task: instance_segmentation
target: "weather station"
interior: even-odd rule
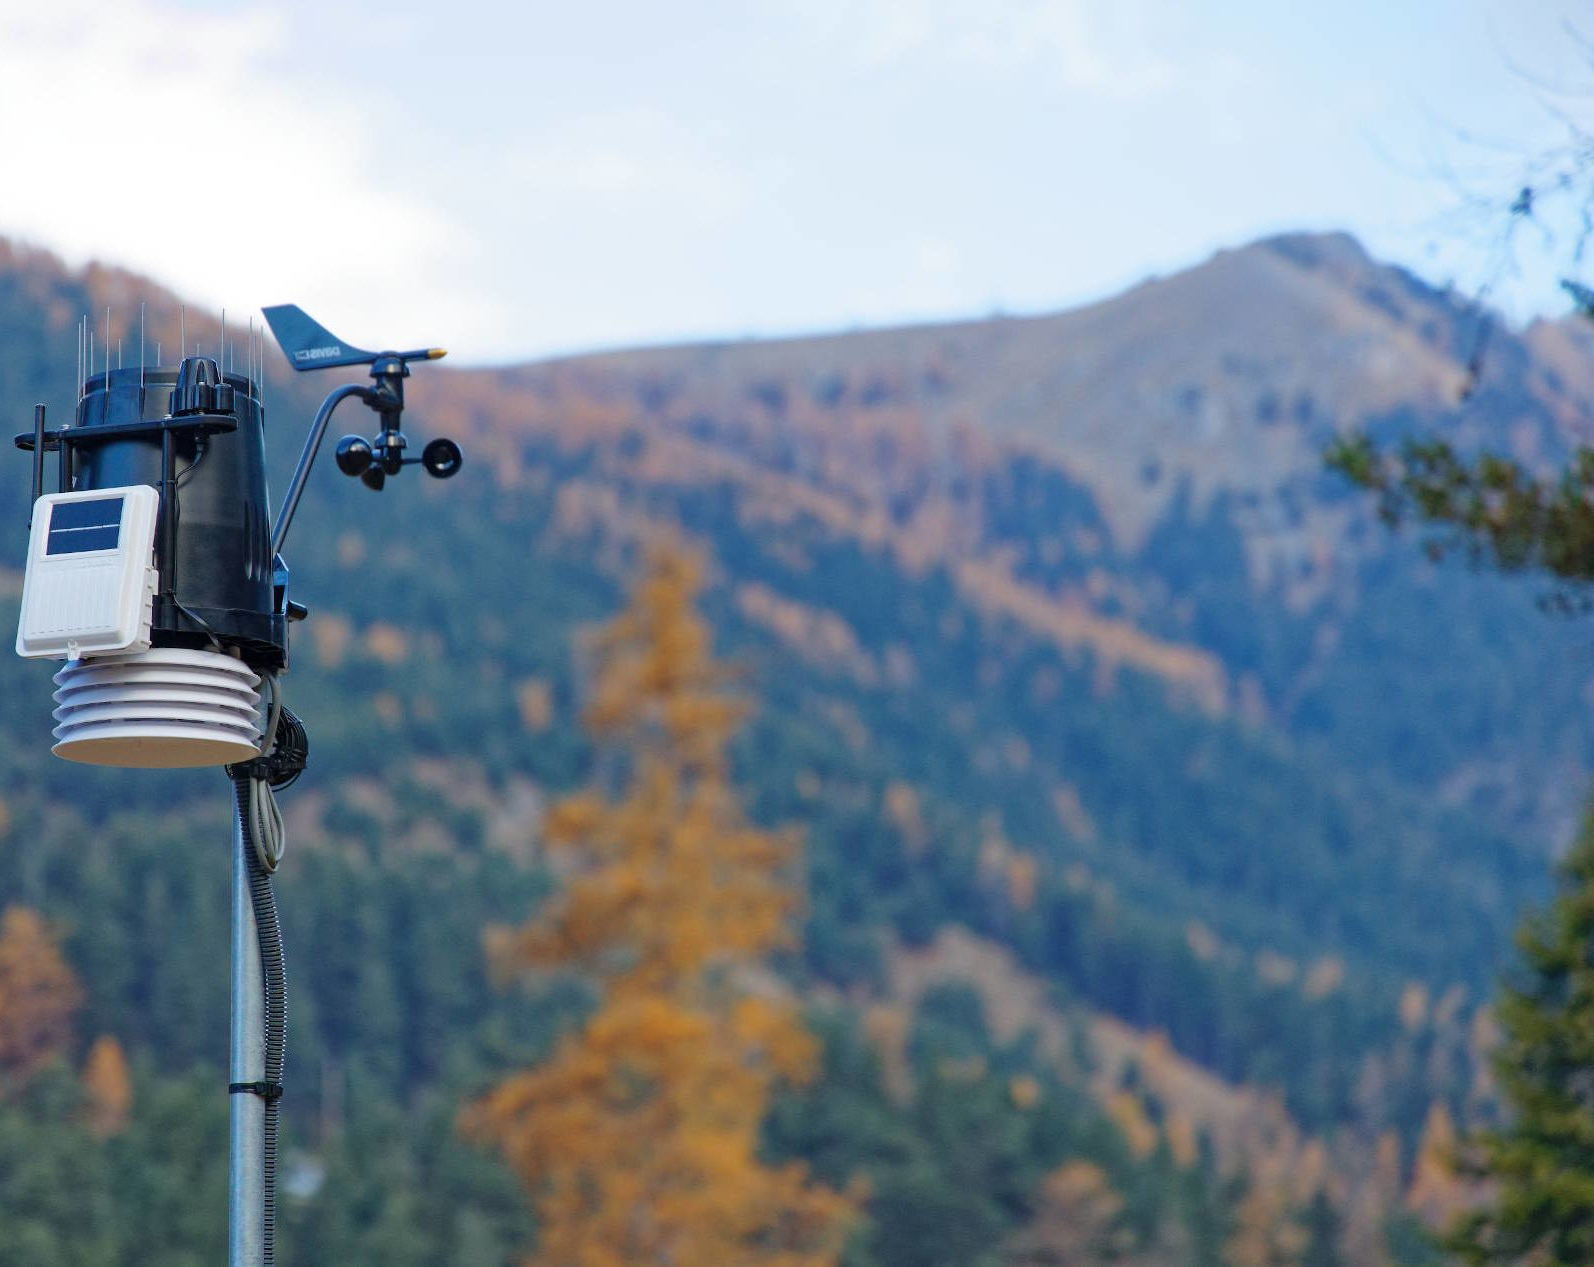
[[[310,753],[305,727],[283,701],[291,627],[309,613],[293,595],[282,550],[332,416],[344,401],[360,400],[378,415],[376,436],[344,435],[335,448],[338,469],[377,492],[409,465],[446,479],[461,469],[461,450],[451,439],[433,439],[414,457],[400,426],[411,363],[441,358],[441,348],[372,352],[345,344],[292,304],[263,309],[266,324],[295,372],[368,366],[369,382],[339,385],[321,402],[276,515],[269,511],[264,435],[265,338],[250,324],[242,373],[232,372],[224,328],[214,357],[188,353],[186,333],[176,366],[146,365],[131,366],[111,368],[107,328],[100,369],[87,323],[79,324],[75,415],[67,426],[49,429],[43,404],[15,443],[32,454],[32,514],[16,649],[21,657],[64,662],[55,675],[54,754],[73,762],[138,769],[221,766],[232,783],[229,1266],[267,1267],[274,1262],[277,1141],[286,1047],[286,985],[282,939],[271,879],[283,858],[284,836],[274,794],[299,778]],[[47,454],[54,454],[54,489],[46,491]]]

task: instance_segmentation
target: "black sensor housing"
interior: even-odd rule
[[[151,636],[155,646],[236,648],[244,661],[257,670],[277,670],[285,666],[287,647],[286,613],[278,611],[264,447],[264,414],[257,385],[249,376],[223,373],[211,357],[188,357],[177,367],[113,369],[90,377],[84,384],[73,424],[45,436],[44,447],[59,449],[62,492],[150,484],[162,494],[155,549],[160,588],[154,605]]]

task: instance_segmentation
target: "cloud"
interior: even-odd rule
[[[654,338],[664,331],[719,329],[730,323],[725,301],[746,279],[727,258],[732,243],[744,243],[770,209],[761,199],[780,164],[764,155],[736,151],[711,122],[694,127],[651,107],[637,106],[562,116],[554,127],[486,134],[471,146],[458,148],[439,164],[452,212],[471,225],[483,244],[483,255],[458,284],[515,315],[497,328],[484,330],[470,350],[476,359],[524,356],[528,349],[563,351]]]
[[[403,169],[380,152],[376,124],[353,101],[296,79],[283,63],[290,34],[283,19],[262,5],[211,13],[156,0],[121,0],[113,6],[89,0],[0,0],[0,121],[6,139],[0,177],[0,230],[56,249],[75,263],[95,258],[145,271],[190,298],[235,310],[286,300],[302,302],[355,340],[438,339],[439,329],[479,328],[492,318],[446,283],[468,252],[446,218],[404,185]]]
[[[970,285],[964,252],[951,240],[934,234],[912,233],[890,243],[877,252],[866,275],[854,278],[846,291],[847,307],[856,314],[867,314],[871,322],[892,322],[930,315],[945,316],[968,308]]]
[[[706,137],[655,109],[633,108],[562,120],[556,134],[538,137],[498,155],[495,178],[527,204],[550,203],[586,215],[601,207],[632,212],[631,204],[645,204],[654,215],[665,209],[706,221],[725,219],[745,208],[750,197],[747,178]]]
[[[1143,99],[1163,93],[1173,80],[1173,60],[1151,51],[1144,30],[1144,7],[1133,0],[1104,3],[1100,0],[836,0],[830,5],[814,0],[803,9],[826,22],[855,58],[874,65],[929,62],[989,73],[1028,69],[1053,76],[1062,87],[1115,101]]]

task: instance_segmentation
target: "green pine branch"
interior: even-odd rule
[[[1594,580],[1594,449],[1580,447],[1560,476],[1542,480],[1514,459],[1488,453],[1470,459],[1460,456],[1448,442],[1429,439],[1409,440],[1394,451],[1382,450],[1363,432],[1338,439],[1325,454],[1326,465],[1377,495],[1380,518],[1392,526],[1415,521],[1434,530],[1424,546],[1433,558],[1459,549],[1476,563],[1489,564],[1506,572],[1541,571],[1567,583]]]

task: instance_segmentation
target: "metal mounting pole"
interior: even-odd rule
[[[231,995],[231,1031],[229,1081],[234,1084],[262,1082],[265,1078],[265,996],[260,944],[251,896],[242,822],[235,811],[232,848]],[[230,1095],[229,1197],[229,1267],[262,1267],[264,1252],[264,1137],[265,1101],[257,1094],[235,1093]]]

